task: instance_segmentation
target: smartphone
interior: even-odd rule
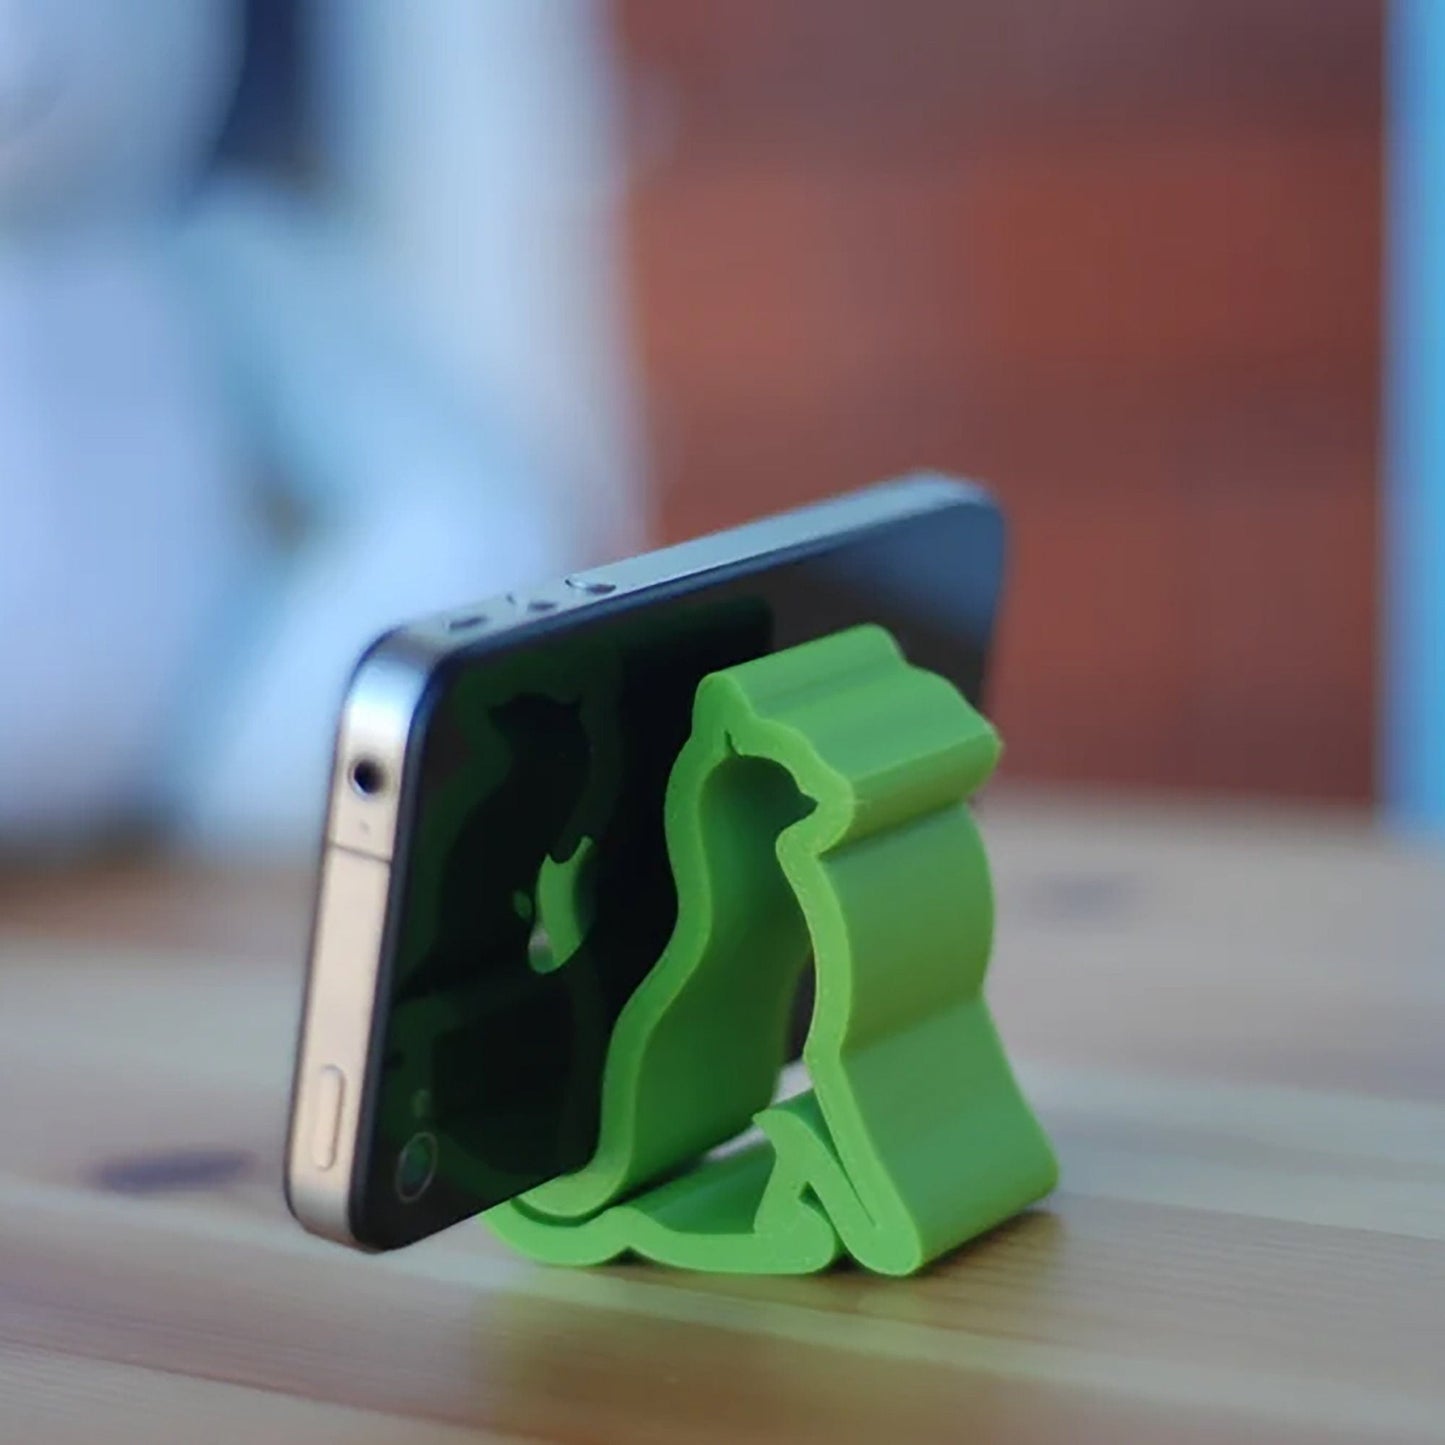
[[[688,735],[694,689],[706,673],[865,621],[888,627],[912,662],[950,677],[973,702],[980,699],[1001,583],[1005,535],[1000,511],[980,487],[934,475],[907,478],[408,625],[376,640],[355,668],[340,716],[292,1101],[285,1187],[291,1211],[308,1230],[356,1247],[381,1251],[414,1242],[586,1163],[597,1144],[603,1067],[614,1020],[669,940],[677,907],[663,829],[663,798],[671,763]]]

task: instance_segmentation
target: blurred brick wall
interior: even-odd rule
[[[658,485],[654,531],[673,539],[927,463],[979,476],[996,486],[1013,521],[1014,566],[993,701],[1016,777],[1177,785],[1359,799],[1372,794],[1381,112],[1381,6],[1362,0],[848,0],[613,0],[626,71],[635,177],[630,210],[630,262]]]

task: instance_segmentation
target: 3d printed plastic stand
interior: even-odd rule
[[[909,665],[885,630],[863,626],[709,675],[697,689],[692,733],[671,771],[664,823],[680,908],[671,943],[621,1013],[606,1059],[600,1144],[590,1164],[486,1215],[498,1235],[537,1260],[582,1266],[632,1253],[681,1268],[748,1273],[803,1273],[825,1268],[844,1251],[876,1272],[904,1275],[1034,1203],[1056,1184],[1057,1162],[1015,1081],[981,993],[994,927],[988,862],[966,802],[995,768],[1000,744],[992,728],[944,678]],[[770,1107],[784,1058],[789,1005],[810,951],[816,967],[816,1008],[803,1053],[813,1090]],[[755,1122],[763,1137],[728,1154],[703,1158]]]

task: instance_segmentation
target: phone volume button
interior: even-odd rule
[[[345,1076],[339,1067],[328,1065],[320,1070],[315,1087],[315,1105],[311,1135],[311,1156],[313,1165],[319,1169],[329,1169],[335,1164],[337,1156],[342,1108],[345,1092]]]
[[[584,574],[576,574],[565,579],[566,586],[589,597],[599,597],[609,595],[617,590],[616,584],[594,577],[590,577]]]
[[[560,603],[552,598],[544,596],[529,597],[519,593],[509,593],[506,600],[516,609],[529,616],[538,616],[557,611]]]

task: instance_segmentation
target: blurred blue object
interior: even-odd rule
[[[0,743],[0,846],[69,847],[124,819],[159,815],[180,835],[210,843],[297,844],[319,823],[334,714],[350,663],[368,638],[395,621],[564,570],[581,552],[572,508],[513,434],[450,385],[369,262],[359,234],[317,204],[260,182],[203,180],[240,68],[239,7],[228,0],[3,0],[0,9]]]
[[[1383,790],[1392,818],[1405,826],[1445,832],[1445,7],[1436,0],[1400,0],[1389,8],[1389,200],[1388,204],[1385,553],[1385,718],[1382,762]]]

